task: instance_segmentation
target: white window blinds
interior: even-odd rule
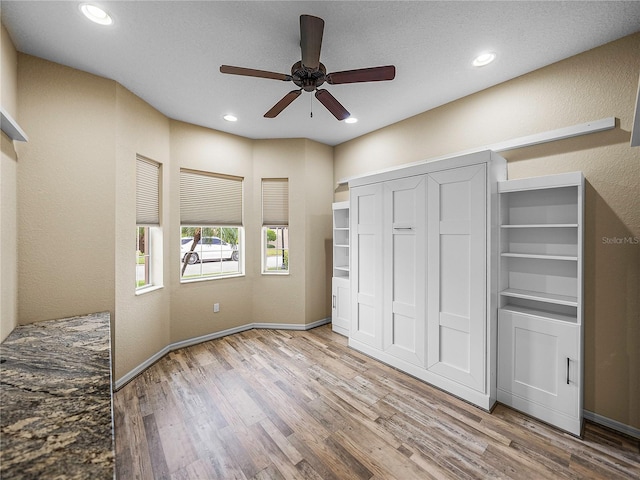
[[[160,224],[159,215],[159,191],[160,167],[158,163],[152,161],[138,156],[136,160],[136,222],[138,225],[151,226],[157,226]]]
[[[242,226],[242,188],[243,178],[189,170],[180,170],[180,221],[182,225]]]
[[[280,179],[262,179],[262,208],[263,226],[287,226],[289,218],[289,200],[288,179],[278,178]]]

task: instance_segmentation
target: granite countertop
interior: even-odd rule
[[[108,312],[18,326],[0,346],[0,476],[3,480],[18,479],[114,479],[114,465],[110,344],[110,316]]]

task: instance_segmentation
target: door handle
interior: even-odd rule
[[[413,230],[413,227],[393,227],[394,230]]]
[[[332,295],[332,308],[336,309],[336,295]]]
[[[567,367],[566,382],[568,386],[570,383],[570,377],[569,379],[570,371],[570,359],[571,358],[567,357]]]

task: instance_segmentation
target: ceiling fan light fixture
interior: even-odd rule
[[[494,52],[485,52],[479,55],[473,60],[472,65],[476,67],[481,67],[489,64],[495,60],[496,58],[496,53]]]
[[[354,117],[349,117],[345,119],[345,123],[352,124],[357,123],[358,121],[358,119]]]
[[[112,18],[106,11],[99,7],[94,5],[85,3],[80,5],[80,9],[84,16],[93,22],[105,26],[110,25],[114,22]]]
[[[224,120],[230,122],[235,122],[239,119],[234,115],[230,114],[225,114],[223,117]]]

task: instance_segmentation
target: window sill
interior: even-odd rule
[[[150,285],[145,287],[144,287],[137,289],[136,288],[135,295],[137,296],[142,295],[158,290],[162,289],[165,287],[162,285]]]
[[[271,271],[267,272],[262,272],[262,275],[265,276],[287,276],[291,273],[288,271],[284,271],[280,272],[274,271]]]
[[[195,278],[185,279],[181,279],[180,282],[182,284],[196,283],[200,282],[216,280],[221,280],[225,279],[234,278],[244,277],[246,275],[243,273],[239,273],[239,274],[219,276],[214,276]]]

